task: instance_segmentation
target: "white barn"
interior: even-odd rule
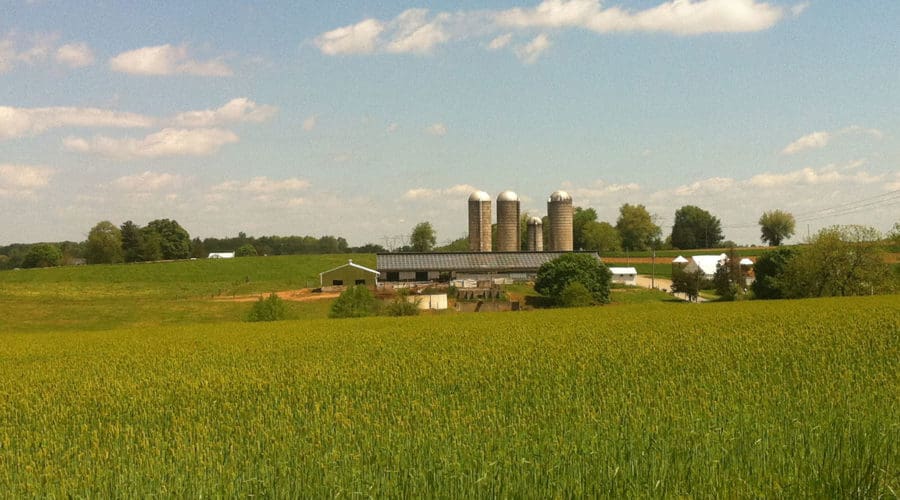
[[[636,281],[637,271],[635,267],[609,267],[612,274],[612,283],[619,283],[629,285],[636,285]]]
[[[208,255],[207,259],[230,259],[235,257],[235,252],[213,252]]]
[[[694,272],[699,270],[704,274],[706,278],[711,279],[714,277],[717,268],[719,264],[727,259],[727,255],[723,253],[719,255],[700,255],[692,256],[689,262],[684,267],[685,272]]]

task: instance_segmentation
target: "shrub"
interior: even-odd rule
[[[594,304],[593,297],[588,289],[581,283],[576,281],[567,284],[560,294],[559,303],[562,307],[586,307]]]
[[[254,246],[248,243],[241,246],[235,252],[235,257],[240,257],[257,256],[258,252]]]
[[[387,306],[385,310],[386,315],[391,316],[415,316],[419,314],[418,304],[421,299],[417,299],[413,301],[408,300],[409,294],[401,293],[392,300]]]
[[[608,268],[594,257],[588,254],[569,253],[565,254],[542,265],[538,271],[535,283],[535,290],[539,293],[550,297],[558,303],[565,286],[572,282],[580,282],[591,294],[594,303],[601,304],[610,303],[610,291],[611,273]]]
[[[349,287],[333,303],[328,317],[335,318],[346,318],[363,317],[375,315],[377,311],[377,303],[371,291],[365,286],[361,285]]]
[[[248,316],[247,320],[251,322],[268,321],[276,321],[284,319],[286,310],[284,301],[272,292],[266,300],[261,297],[252,307]]]

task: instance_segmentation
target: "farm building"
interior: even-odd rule
[[[612,283],[619,283],[629,285],[636,285],[637,270],[633,267],[609,267],[612,274]]]
[[[235,257],[235,252],[213,252],[208,255],[207,259],[230,259]]]
[[[320,286],[341,286],[364,285],[372,288],[376,287],[378,282],[379,272],[360,265],[356,264],[350,259],[347,264],[320,273]]]
[[[696,255],[691,257],[689,262],[684,266],[684,270],[689,273],[697,271],[698,269],[704,274],[706,278],[712,279],[714,277],[718,264],[727,259],[727,255],[723,253],[719,255]]]
[[[377,268],[387,282],[416,282],[466,280],[485,280],[506,279],[514,281],[526,281],[534,278],[541,265],[569,252],[450,252],[446,253],[389,253],[377,254]],[[594,256],[600,264],[600,256],[595,252],[580,252]]]

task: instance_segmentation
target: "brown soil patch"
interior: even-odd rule
[[[312,293],[311,289],[301,289],[297,290],[279,291],[274,293],[281,299],[288,301],[303,302],[329,299],[333,299],[341,295],[337,292],[317,293]],[[225,296],[215,297],[213,301],[230,302],[253,302],[269,296],[269,293],[260,293],[251,295]]]

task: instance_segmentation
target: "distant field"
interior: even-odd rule
[[[0,346],[0,491],[8,497],[322,497],[355,496],[539,497],[893,497],[900,488],[900,310],[896,296],[860,298],[715,304],[649,303],[586,309],[388,319],[293,321],[270,324],[228,323],[4,335]]]

